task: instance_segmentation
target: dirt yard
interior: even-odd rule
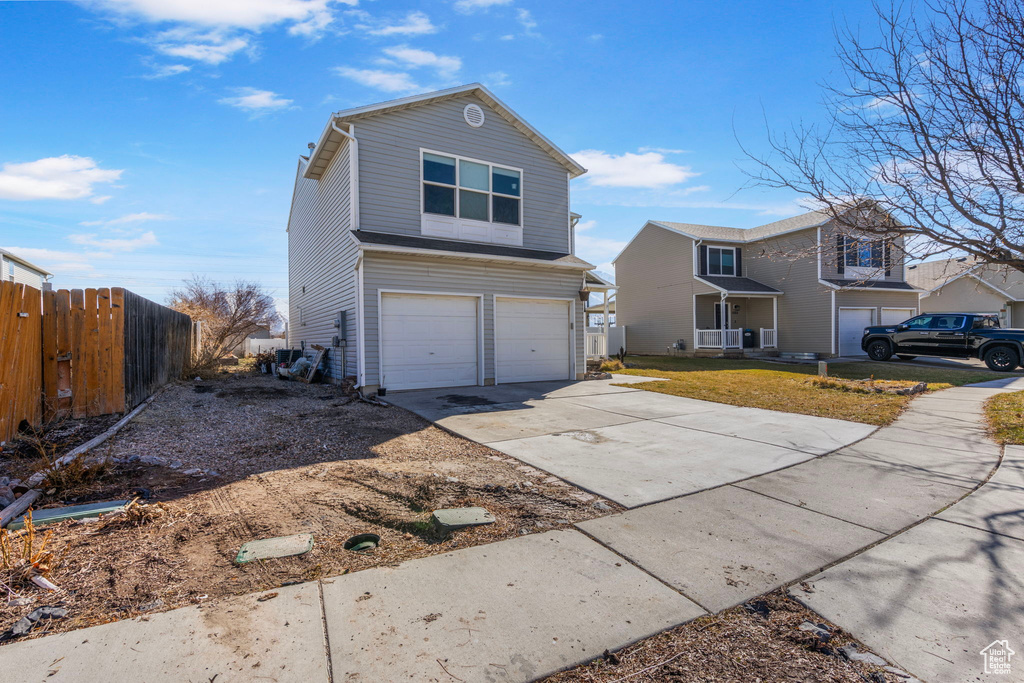
[[[375,406],[349,399],[333,386],[286,382],[267,376],[238,373],[202,382],[179,383],[166,388],[146,410],[94,454],[108,456],[113,465],[91,481],[50,484],[39,508],[149,496],[144,502],[167,504],[167,514],[144,525],[66,522],[53,526],[52,548],[66,552],[63,564],[50,575],[61,591],[53,596],[32,585],[13,586],[18,594],[35,599],[31,604],[12,607],[0,601],[0,632],[41,604],[67,607],[68,618],[49,620],[33,634],[67,630],[219,598],[340,574],[564,526],[622,509],[491,449],[452,435],[399,408]],[[304,556],[238,565],[233,561],[244,541],[312,531],[315,548]],[[484,506],[496,516],[496,524],[439,535],[428,522],[433,509],[465,506]],[[27,455],[34,449],[14,446],[0,458],[0,475],[23,475],[35,461]],[[374,551],[357,554],[341,547],[353,534],[379,533],[382,544]]]

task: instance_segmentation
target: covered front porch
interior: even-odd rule
[[[778,348],[778,297],[780,293],[736,294],[722,293],[696,295],[694,303],[694,350],[731,350],[742,351],[773,350]]]

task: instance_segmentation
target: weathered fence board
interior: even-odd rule
[[[42,367],[42,303],[40,291],[22,284],[10,282],[0,282],[0,441],[8,439],[16,433],[23,422],[38,426],[42,420],[42,405],[40,399],[40,388],[43,382]]]
[[[3,281],[0,285],[0,441],[11,438],[25,421],[35,426],[62,416],[83,417],[123,412],[138,405],[162,385],[180,376],[191,358],[194,335],[191,318],[119,288],[41,291],[25,286]]]

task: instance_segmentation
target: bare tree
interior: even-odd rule
[[[184,287],[171,291],[170,308],[189,315],[193,320],[201,323],[201,344],[197,352],[193,370],[207,369],[240,344],[249,335],[262,329],[272,327],[279,319],[273,300],[263,289],[259,283],[241,280],[236,281],[230,289],[206,277],[194,276],[189,280],[185,280]]]
[[[840,229],[891,237],[903,236],[910,257],[923,258],[944,253],[965,253],[982,262],[1024,270],[1024,5],[1018,0],[986,0],[972,5],[963,0],[935,0],[924,6],[875,7],[880,33],[867,40],[849,27],[835,30],[844,79],[825,86],[826,125],[797,125],[787,133],[769,134],[771,152],[766,156],[747,154],[757,162],[753,183],[796,191],[833,218]]]

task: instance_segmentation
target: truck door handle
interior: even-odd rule
[[[921,331],[920,330],[919,335],[927,335],[930,333],[926,331]]]

